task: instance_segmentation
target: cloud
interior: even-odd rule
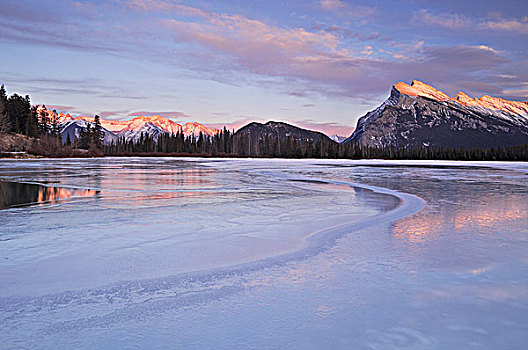
[[[525,34],[528,33],[528,24],[527,17],[524,17],[522,21],[516,20],[506,20],[490,21],[486,22],[486,26],[491,29],[498,30],[507,31],[511,31]]]
[[[373,7],[363,6],[355,4],[352,6],[340,0],[321,0],[320,5],[322,9],[333,12],[339,16],[344,17],[363,18],[372,16],[377,10]]]
[[[96,114],[103,118],[113,120],[111,119],[119,120],[123,119],[123,115],[125,115],[130,111],[126,110],[110,110],[108,111],[101,111],[94,114]]]
[[[284,93],[299,97],[307,97],[314,94],[319,94],[352,98],[372,98],[389,89],[387,81],[395,83],[395,79],[413,79],[416,71],[420,71],[426,76],[439,76],[432,71],[439,67],[459,73],[462,67],[472,72],[504,63],[505,59],[485,47],[476,47],[426,48],[423,42],[403,48],[399,47],[397,52],[382,51],[389,56],[388,60],[374,57],[374,53],[383,52],[372,45],[367,45],[357,52],[345,49],[342,37],[338,32],[343,32],[342,28],[334,28],[321,25],[319,31],[311,31],[301,28],[284,29],[238,15],[208,13],[205,22],[168,20],[162,21],[173,33],[177,42],[189,42],[198,44],[214,53],[221,54],[218,58],[223,61],[224,67],[230,67],[234,70],[245,70],[255,75],[268,77],[268,79],[258,79],[257,84],[276,89],[282,89]]]
[[[241,15],[211,14],[207,17],[208,23],[204,24],[196,22],[185,22],[174,20],[162,20],[164,24],[172,30],[177,41],[188,41],[197,42],[207,47],[215,49],[235,57],[242,63],[263,70],[272,69],[274,65],[288,60],[297,59],[300,55],[308,56],[321,51],[335,49],[339,43],[339,39],[335,35],[324,32],[309,32],[302,28],[293,28],[287,29],[270,26],[261,21],[249,19]]]
[[[322,0],[321,3],[321,7],[326,10],[335,11],[341,9],[342,9],[346,6],[345,5],[342,1],[338,0]]]
[[[521,19],[510,19],[494,18],[490,19],[482,18],[471,18],[463,15],[448,13],[433,14],[426,9],[421,9],[413,15],[413,22],[420,23],[431,26],[437,26],[452,30],[481,30],[509,31],[524,34],[528,33],[528,16]]]
[[[78,112],[77,108],[72,106],[56,105],[51,105],[47,104],[45,105],[48,110],[57,110],[58,112],[69,113],[78,113]]]
[[[146,11],[154,11],[167,10],[171,9],[172,5],[171,3],[166,1],[160,0],[131,0],[125,3],[132,9]]]
[[[372,54],[373,52],[373,47],[369,45],[368,45],[366,46],[365,46],[363,50],[360,53],[368,56]]]
[[[335,98],[353,99],[355,103],[376,104],[381,96],[389,92],[391,84],[401,80],[421,79],[432,84],[451,89],[458,83],[473,82],[474,93],[487,82],[494,91],[523,91],[527,65],[509,61],[514,55],[484,45],[478,46],[451,45],[431,46],[422,41],[412,42],[395,41],[371,30],[359,31],[335,24],[319,23],[307,27],[283,26],[240,15],[215,12],[170,1],[138,0],[130,2],[116,0],[112,2],[92,3],[104,18],[95,20],[84,13],[93,11],[75,3],[70,3],[78,17],[67,17],[61,12],[54,16],[47,16],[45,21],[29,20],[39,14],[30,8],[26,14],[22,5],[0,3],[0,20],[0,38],[10,42],[57,47],[118,56],[166,66],[169,76],[173,68],[197,79],[217,81],[239,87],[251,85],[302,98],[320,95]],[[144,99],[149,92],[126,91],[126,84],[119,86],[102,81],[78,84],[72,81],[24,81],[32,91],[90,95],[103,98]],[[480,29],[495,26],[494,30],[518,32],[523,31],[528,19],[507,20],[496,17],[476,20],[462,15],[438,14],[422,9],[414,17],[414,22],[460,30],[477,23]],[[327,8],[351,7],[349,3],[331,1],[324,4]],[[125,20],[116,22],[112,14],[119,12]],[[500,75],[516,76],[506,82]],[[346,12],[347,8],[342,8],[337,12]]]
[[[359,32],[346,27],[333,24],[332,25],[328,25],[324,23],[318,23],[310,27],[311,30],[320,31],[324,31],[330,33],[336,34],[340,36],[344,39],[350,40],[371,41],[377,40],[378,41],[388,41],[392,39],[380,34],[376,32],[366,33]]]
[[[355,128],[353,127],[333,122],[329,122],[325,123],[316,121],[316,120],[307,119],[305,120],[300,120],[294,122],[297,126],[311,130],[319,131],[329,136],[335,135],[344,136],[350,136]]]
[[[144,12],[162,12],[166,13],[171,11],[179,14],[185,16],[194,16],[207,17],[207,13],[198,8],[179,4],[175,2],[171,1],[157,0],[133,0],[128,2],[127,3],[128,7],[134,10],[138,10]]]
[[[34,24],[48,23],[50,18],[54,18],[54,20],[63,20],[64,18],[63,12],[59,11],[53,11],[42,2],[33,2],[30,7],[29,4],[24,4],[23,1],[13,1],[15,2],[2,1],[0,4],[0,17],[12,21],[27,21]]]
[[[119,36],[118,32],[110,31],[105,33],[103,41],[100,33],[96,34],[95,30],[91,27],[89,23],[85,23],[81,19],[77,22],[73,23],[71,18],[65,18],[64,22],[60,22],[61,17],[60,13],[56,14],[50,14],[49,18],[54,18],[55,23],[51,25],[49,21],[31,20],[33,16],[29,14],[14,21],[10,13],[3,13],[0,10],[0,26],[2,26],[2,31],[0,31],[0,39],[25,44],[34,44],[46,46],[61,47],[72,49],[103,52],[117,54],[125,52],[132,46],[126,45],[126,41],[116,40]],[[25,12],[25,8],[19,8],[18,11]]]
[[[508,89],[502,92],[504,94],[507,96],[511,96],[512,99],[519,100],[523,99],[524,101],[528,103],[528,84],[525,84],[524,87],[519,88],[510,90]],[[523,96],[522,97],[522,98],[519,97]]]
[[[467,17],[462,15],[454,14],[442,14],[436,15],[432,14],[426,9],[422,9],[413,15],[413,21],[430,25],[440,26],[441,27],[454,30],[458,29],[462,29],[471,27],[474,23]]]
[[[225,64],[235,70],[245,70],[259,76],[265,76],[269,78],[257,80],[259,85],[282,90],[287,94],[299,97],[307,97],[314,94],[322,94],[328,96],[367,99],[379,98],[379,94],[389,90],[389,82],[419,78],[432,83],[452,86],[457,81],[487,79],[487,75],[479,76],[487,71],[499,74],[509,61],[498,51],[488,46],[425,46],[423,41],[415,44],[394,47],[395,51],[383,50],[372,45],[365,46],[357,52],[353,50],[345,49],[342,37],[335,32],[322,31],[310,31],[300,28],[283,29],[241,16],[210,13],[205,23],[199,21],[187,22],[172,20],[163,23],[174,32],[176,40],[197,43],[214,53],[224,55]],[[453,20],[451,25],[463,25],[463,20]],[[381,58],[378,53],[386,54],[388,58]]]
[[[488,70],[499,66],[508,62],[508,60],[502,56],[494,49],[484,45],[478,46],[464,46],[442,47],[430,47],[423,49],[426,61],[438,68],[447,68],[451,71],[458,71],[470,73],[482,70]]]
[[[503,87],[503,78],[497,77],[510,69],[511,62],[498,51],[486,46],[467,46],[462,45],[444,47],[440,46],[426,47],[420,50],[421,55],[419,59],[400,65],[395,69],[397,80],[405,80],[404,75],[432,84],[451,95],[455,95],[458,91],[463,90],[467,93],[474,96],[485,94],[502,95]],[[511,80],[512,84],[516,86],[522,83],[523,77]]]
[[[188,120],[192,119],[189,115],[179,111],[147,111],[143,110],[141,111],[135,111],[128,113],[128,117],[135,116],[133,117],[140,116],[146,116],[159,115],[167,118],[176,119],[180,119]]]

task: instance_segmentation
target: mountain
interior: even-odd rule
[[[101,124],[105,137],[105,143],[108,144],[117,139],[123,137],[128,140],[138,141],[142,133],[150,136],[157,140],[158,136],[164,133],[171,134],[182,133],[187,137],[191,135],[198,137],[200,132],[205,135],[212,136],[220,131],[216,129],[211,129],[197,122],[191,122],[181,125],[171,120],[158,115],[151,116],[139,116],[129,120],[114,120],[100,119]],[[86,130],[88,124],[94,126],[95,118],[86,116],[73,117],[69,114],[62,114],[54,115],[52,111],[47,111],[49,119],[57,118],[60,128],[63,141],[64,143],[69,133],[71,140],[79,136],[81,130]]]
[[[315,143],[318,141],[333,142],[328,136],[320,132],[318,132],[300,128],[283,122],[269,121],[265,124],[254,122],[248,124],[236,131],[235,136],[248,135],[252,142],[255,143],[268,137],[275,139],[279,136],[281,140],[289,137],[294,140],[307,141],[312,141]]]
[[[69,135],[69,137],[71,142],[80,136],[81,131],[86,132],[88,124],[93,128],[95,124],[89,122],[81,119],[79,120],[70,120],[60,124],[60,131],[62,143],[65,144]],[[118,139],[118,136],[104,128],[102,128],[104,135],[104,144],[110,144]]]
[[[429,85],[415,80],[411,85],[401,82],[393,86],[389,98],[380,106],[359,119],[355,130],[345,142],[355,142],[362,146],[379,147],[393,146],[398,147],[428,147],[463,148],[507,146],[528,144],[528,103],[502,99],[485,95],[477,99],[460,92],[453,98]]]
[[[336,134],[329,136],[332,140],[338,143],[341,143],[347,139],[347,137],[345,136],[340,136]]]

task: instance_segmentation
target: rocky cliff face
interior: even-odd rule
[[[485,96],[479,99],[474,99],[461,92],[454,98],[428,85],[414,80],[411,86],[401,82],[392,87],[390,96],[381,106],[360,118],[354,133],[344,142],[356,142],[362,146],[379,147],[426,147],[465,148],[506,146],[528,144],[528,106],[526,102],[511,101]]]

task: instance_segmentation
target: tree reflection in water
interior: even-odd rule
[[[34,184],[0,181],[0,209],[4,209],[14,207],[48,203],[56,203],[62,200],[73,197],[89,197],[94,196],[99,192],[97,191],[84,189],[76,189],[56,187],[51,187],[35,184]]]

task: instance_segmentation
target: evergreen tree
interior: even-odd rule
[[[60,139],[60,129],[59,116],[56,110],[55,109],[52,111],[52,115],[49,128],[49,132],[52,136],[53,137],[57,139]]]
[[[84,149],[88,149],[93,148],[93,133],[92,129],[91,124],[87,123],[86,130],[82,130],[80,131],[79,140],[79,147]]]
[[[1,85],[0,90],[0,134],[8,132],[10,129],[10,124],[7,113],[7,104],[8,102],[7,93],[4,86],[5,85]]]
[[[40,135],[46,135],[50,133],[51,132],[51,128],[50,124],[51,122],[49,116],[48,117],[49,112],[44,104],[38,111],[38,130]]]
[[[101,124],[99,115],[95,115],[94,122],[93,138],[93,142],[95,146],[96,149],[102,149],[104,144],[104,132]]]
[[[16,133],[27,134],[27,130],[28,124],[31,124],[30,119],[31,107],[29,99],[29,96],[23,97],[15,93],[8,98],[7,103],[7,114],[10,125],[10,131]]]

